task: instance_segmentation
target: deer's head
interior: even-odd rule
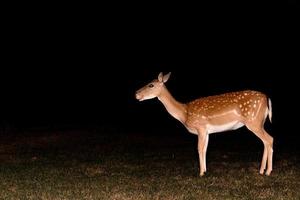
[[[171,72],[165,75],[164,76],[162,72],[160,72],[157,79],[154,80],[149,83],[137,91],[135,95],[137,100],[141,101],[154,98],[159,96],[164,86],[164,82],[165,84],[168,80],[171,74]]]

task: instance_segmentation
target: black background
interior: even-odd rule
[[[299,79],[296,69],[299,65],[297,52],[299,48],[297,34],[296,6],[294,2],[273,5],[247,4],[222,5],[218,4],[188,5],[173,4],[159,5],[87,5],[55,5],[30,9],[17,8],[23,12],[16,14],[7,14],[4,42],[4,50],[1,77],[1,122],[3,129],[8,128],[17,131],[38,128],[48,129],[73,128],[97,128],[102,127],[115,130],[122,134],[139,133],[185,132],[185,130],[180,123],[170,117],[158,100],[137,102],[134,97],[135,91],[156,77],[159,72],[173,72],[166,85],[177,101],[186,102],[198,97],[245,89],[252,89],[264,92],[273,100],[273,116],[272,135],[287,138],[291,141],[300,136],[297,132],[298,92]]]

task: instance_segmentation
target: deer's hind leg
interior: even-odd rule
[[[246,126],[249,130],[253,132],[255,135],[261,139],[264,145],[264,150],[262,159],[261,164],[260,170],[260,174],[263,174],[266,168],[266,164],[267,166],[267,168],[266,175],[270,175],[272,170],[272,166],[273,148],[273,137],[268,134],[264,129],[262,123],[258,124],[252,123],[247,123]]]

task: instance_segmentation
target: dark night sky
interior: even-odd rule
[[[188,16],[184,14],[180,16],[171,15],[159,16],[153,13],[145,13],[144,18],[140,18],[142,11],[121,17],[113,14],[91,13],[86,12],[82,15],[67,15],[54,19],[50,16],[41,19],[36,14],[25,19],[17,17],[8,33],[8,44],[5,54],[7,61],[2,68],[2,108],[1,116],[2,124],[9,124],[15,128],[46,126],[62,126],[67,124],[71,126],[113,126],[120,130],[138,132],[148,126],[147,131],[163,127],[167,129],[181,125],[171,118],[157,100],[139,103],[134,98],[134,91],[155,78],[160,71],[167,72],[171,71],[172,75],[167,85],[172,94],[180,101],[185,102],[198,97],[243,89],[253,89],[263,91],[271,97],[273,102],[274,121],[279,131],[284,130],[289,121],[296,122],[290,115],[297,109],[295,97],[298,80],[293,68],[296,54],[293,49],[296,41],[295,25],[292,15],[286,15],[288,11],[272,12],[261,18],[250,14],[243,14],[243,9],[233,14],[224,10],[220,13],[213,12],[208,15],[193,13]],[[292,130],[291,123],[288,129]]]

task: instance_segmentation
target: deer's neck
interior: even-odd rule
[[[178,120],[183,123],[186,121],[186,105],[178,102],[174,98],[170,93],[165,86],[164,86],[161,93],[158,97],[158,98],[162,103],[165,107],[169,114]]]

